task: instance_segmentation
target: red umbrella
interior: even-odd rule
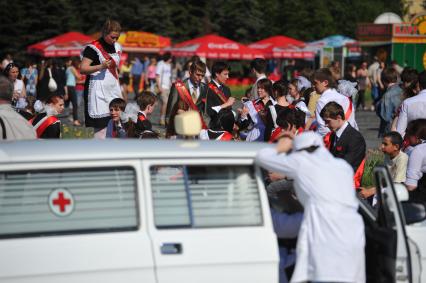
[[[266,58],[295,58],[299,59],[308,58],[314,58],[316,54],[310,51],[305,51],[302,49],[305,45],[305,43],[296,39],[284,36],[279,35],[277,36],[273,36],[256,42],[249,45],[248,46],[253,49],[255,49],[264,52]]]
[[[183,57],[189,57],[195,55],[211,59],[223,59],[250,60],[256,58],[263,58],[264,56],[263,52],[252,49],[239,43],[220,36],[212,34],[190,40],[177,44],[172,48],[165,49],[171,52],[174,56]]]
[[[43,41],[29,46],[27,49],[28,53],[36,54],[40,55],[44,57],[58,57],[79,56],[81,51],[85,45],[94,40],[88,36],[78,32],[69,32]]]

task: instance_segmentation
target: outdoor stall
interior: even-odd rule
[[[64,34],[63,34],[43,41],[29,46],[27,48],[27,53],[38,55],[44,57],[62,57],[79,56],[82,49],[85,45],[94,40],[91,37],[78,32],[69,32]]]
[[[359,24],[357,30],[357,37],[361,46],[370,57],[376,56],[379,60],[389,62],[394,59],[400,65],[413,67],[420,71],[424,70],[426,66],[426,14],[416,15],[409,23],[395,23],[379,24],[369,23]]]
[[[265,53],[248,47],[244,45],[226,38],[213,34],[212,34],[182,42],[171,48],[164,49],[171,52],[175,57],[190,57],[196,55],[202,58],[209,59],[240,60],[251,60],[259,57],[263,58]]]

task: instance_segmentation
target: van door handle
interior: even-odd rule
[[[161,247],[161,253],[164,254],[182,254],[182,245],[179,243],[163,243]]]

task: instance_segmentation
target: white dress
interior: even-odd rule
[[[265,148],[258,153],[256,161],[259,165],[271,171],[281,173],[293,179],[296,193],[299,200],[304,205],[304,215],[298,238],[296,253],[296,265],[291,282],[321,281],[326,282],[365,282],[365,257],[364,253],[365,239],[363,220],[357,211],[358,207],[358,202],[353,184],[353,169],[343,160],[334,158],[323,146],[312,153],[304,151],[287,154],[278,154],[274,148]]]
[[[88,90],[88,113],[91,118],[102,118],[110,116],[109,105],[112,99],[118,98],[122,98],[121,88],[120,87],[119,80],[107,69],[103,69],[101,70],[90,74],[90,82]],[[122,52],[121,45],[116,42],[114,46],[117,53],[109,54],[115,62],[117,67],[119,66],[121,53]],[[101,65],[106,59],[98,48],[92,44],[89,44],[88,47],[92,48],[98,54]]]

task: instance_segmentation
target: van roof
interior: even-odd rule
[[[181,158],[202,157],[215,157],[254,158],[258,150],[271,145],[265,143],[247,142],[200,141],[196,140],[130,140],[109,139],[105,140],[48,140],[18,141],[0,142],[0,164],[27,162],[54,161],[67,161],[90,160],[143,158]]]

